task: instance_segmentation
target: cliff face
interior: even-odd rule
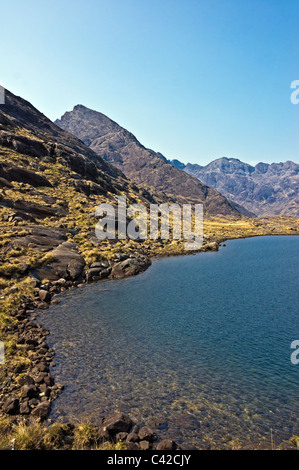
[[[190,175],[194,176],[204,183],[218,190],[233,202],[242,206],[259,216],[274,215],[285,215],[299,217],[299,165],[289,161],[282,163],[275,163],[271,164],[259,163],[254,166],[244,163],[237,159],[230,158],[220,158],[205,166],[189,163],[185,165],[176,160],[171,161],[172,164],[181,168]]]
[[[67,112],[55,123],[65,130],[74,134],[106,161],[117,167],[129,178],[139,184],[152,189],[152,191],[159,191],[179,202],[203,203],[205,211],[212,215],[220,215],[228,217],[240,217],[240,211],[218,191],[203,184],[196,178],[176,168],[158,153],[146,148],[137,140],[135,136],[101,113],[89,109],[81,105],[76,105],[72,112]]]

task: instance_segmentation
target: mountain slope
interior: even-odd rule
[[[299,165],[289,161],[282,163],[275,163],[271,164],[259,163],[253,167],[236,159],[224,157],[216,160],[205,166],[189,163],[185,165],[176,160],[170,162],[175,166],[181,168],[190,175],[194,176],[204,183],[218,190],[233,202],[242,206],[259,216],[274,215],[287,215],[297,217],[299,216]]]
[[[195,178],[176,168],[163,159],[160,154],[146,148],[137,140],[135,136],[101,113],[89,109],[81,105],[76,105],[72,112],[66,112],[61,119],[54,122],[60,127],[75,135],[105,160],[116,166],[128,177],[137,183],[163,193],[179,202],[204,203],[204,210],[212,215],[219,215],[233,217],[240,217],[240,211],[219,192],[201,183]]]
[[[126,196],[128,204],[141,203],[147,206],[151,203],[168,202],[165,197],[160,197],[158,193],[154,195],[127,179],[121,171],[103,160],[80,140],[54,124],[28,102],[6,90],[6,102],[0,105],[0,286],[10,285],[11,279],[26,275],[32,275],[40,280],[45,279],[55,280],[62,277],[74,279],[84,275],[84,267],[113,254],[121,250],[126,241],[112,240],[99,241],[95,235],[95,227],[98,220],[95,216],[95,209],[102,203],[109,203],[116,207],[118,195]],[[144,252],[142,244],[132,242],[127,251]],[[147,253],[152,251],[149,245]]]

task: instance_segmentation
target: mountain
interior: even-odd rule
[[[121,171],[105,161],[75,136],[58,127],[27,101],[5,90],[5,104],[0,104],[0,290],[3,285],[1,280],[6,279],[5,284],[9,285],[10,279],[29,274],[40,280],[46,279],[51,281],[62,278],[74,280],[85,275],[85,266],[90,266],[94,262],[108,257],[113,259],[114,254],[122,249],[127,241],[111,240],[99,241],[95,235],[95,227],[98,220],[95,216],[95,209],[102,203],[108,203],[116,207],[118,195],[126,196],[128,204],[139,203],[146,205],[168,201],[164,195],[153,194],[129,180]],[[133,243],[125,249],[133,256],[126,269],[143,269],[147,262],[141,257],[150,253],[151,247],[144,249],[143,244]]]
[[[224,157],[213,161],[205,166],[189,163],[185,165],[177,160],[169,161],[176,167],[182,169],[187,173],[197,178],[205,184],[216,189],[236,204],[238,204],[259,216],[285,215],[299,217],[299,165],[290,161],[282,163],[271,163],[273,164],[259,163],[254,166],[244,163],[237,159]]]
[[[159,191],[181,203],[203,203],[205,211],[211,215],[218,215],[228,217],[241,217],[240,211],[218,191],[203,184],[196,178],[170,164],[162,155],[144,147],[134,135],[100,112],[94,111],[78,104],[73,110],[64,114],[55,124],[79,138],[102,158],[120,169],[131,180],[154,191]]]

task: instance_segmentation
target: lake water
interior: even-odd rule
[[[48,341],[56,350],[56,380],[66,385],[65,391],[54,404],[51,417],[68,419],[88,417],[96,422],[107,412],[119,409],[131,415],[134,420],[153,426],[160,435],[175,439],[186,447],[206,448],[225,447],[232,441],[253,441],[272,436],[275,443],[299,433],[299,366],[291,363],[291,342],[299,339],[298,291],[299,237],[263,237],[230,241],[217,252],[209,252],[196,255],[167,258],[155,261],[147,271],[136,277],[118,281],[106,281],[70,291],[61,296],[62,303],[40,314],[39,320],[52,331]]]

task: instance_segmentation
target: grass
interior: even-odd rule
[[[0,450],[56,450],[60,449],[77,450],[126,450],[126,445],[122,442],[115,442],[110,441],[102,442],[97,428],[93,426],[87,421],[81,423],[76,426],[71,426],[67,424],[57,423],[48,426],[36,420],[32,420],[29,422],[25,420],[17,424],[13,424],[7,416],[0,419]]]

